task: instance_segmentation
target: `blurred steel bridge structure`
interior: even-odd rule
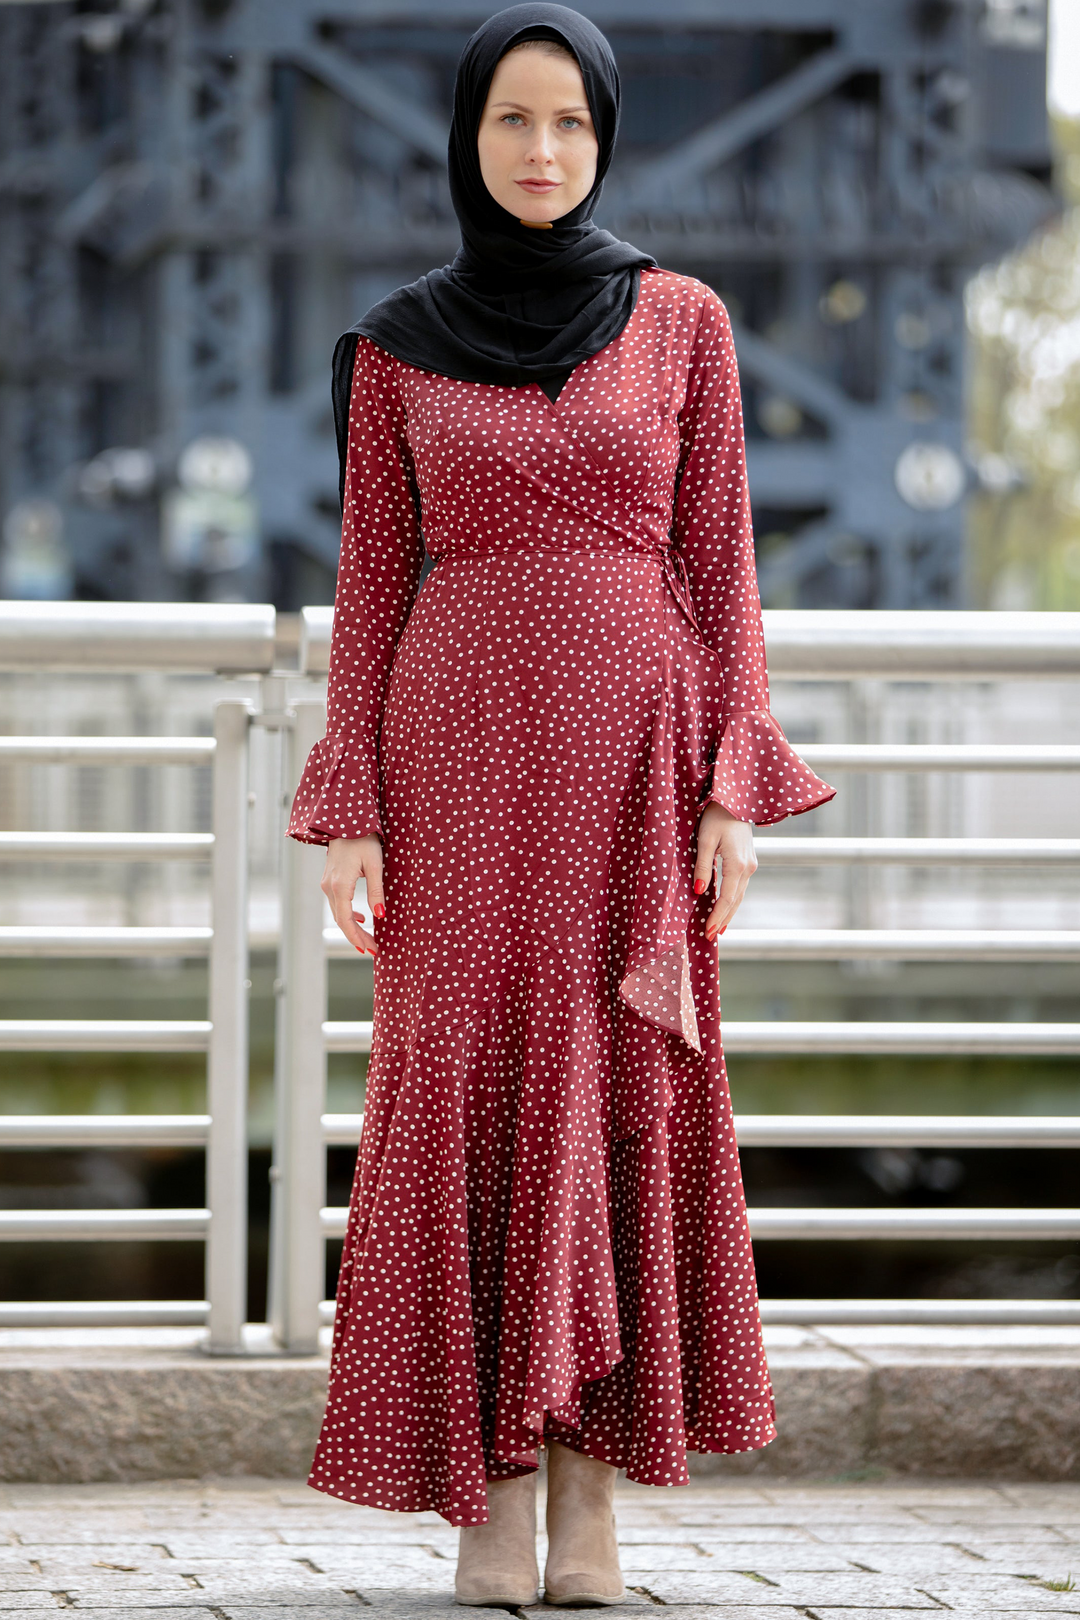
[[[443,170],[454,62],[468,33],[494,6],[466,0],[104,0],[97,10],[66,0],[0,1],[0,507],[36,499],[55,503],[74,562],[74,593],[86,597],[267,599],[289,609],[328,595],[337,554],[338,520],[327,361],[336,334],[382,294],[452,255],[458,239]],[[590,0],[584,8],[611,37],[624,75],[625,115],[620,151],[598,217],[673,269],[702,277],[730,303],[744,380],[750,469],[765,599],[775,606],[944,607],[963,605],[962,498],[979,474],[966,460],[962,426],[963,286],[974,267],[1005,252],[1052,213],[1045,105],[1045,22],[1041,0],[874,0]],[[161,560],[159,506],[185,446],[208,435],[240,442],[253,458],[261,544],[252,559],[217,574],[182,576]]]

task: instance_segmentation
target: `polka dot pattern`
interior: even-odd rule
[[[364,1126],[340,1276],[329,1398],[310,1483],[345,1500],[399,1510],[435,1509],[456,1525],[485,1522],[484,1481],[532,1470],[551,1435],[650,1484],[686,1483],[686,1450],[741,1452],[764,1446],[776,1433],[720,1036],[717,951],[702,934],[712,897],[692,894],[695,823],[710,797],[759,824],[805,810],[833,794],[791,751],[768,709],[735,360],[725,309],[703,283],[662,271],[645,272],[635,313],[618,340],[577,368],[553,405],[540,390],[461,383],[414,369],[361,338],[354,375],[344,529],[332,644],[327,737],[314,748],[295,798],[289,833],[309,843],[376,833],[384,840],[386,917],[376,922],[374,1033]],[[438,563],[417,595],[424,545]]]

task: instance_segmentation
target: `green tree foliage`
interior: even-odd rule
[[[969,507],[970,599],[975,607],[1080,610],[1080,122],[1058,118],[1054,127],[1064,212],[1015,253],[976,275],[966,292],[970,366],[968,420],[971,453],[981,484]]]

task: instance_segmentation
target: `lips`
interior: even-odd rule
[[[515,182],[524,189],[536,194],[546,194],[558,188],[559,182],[534,180],[520,180]]]

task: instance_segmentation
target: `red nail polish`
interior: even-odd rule
[[[694,885],[694,891],[695,895],[699,895],[705,890],[705,880],[697,879]]]
[[[373,907],[373,913],[375,917],[381,919],[385,917],[385,908],[384,904],[380,902],[375,904]]]
[[[719,931],[721,935],[725,933],[728,925],[725,924]]]

